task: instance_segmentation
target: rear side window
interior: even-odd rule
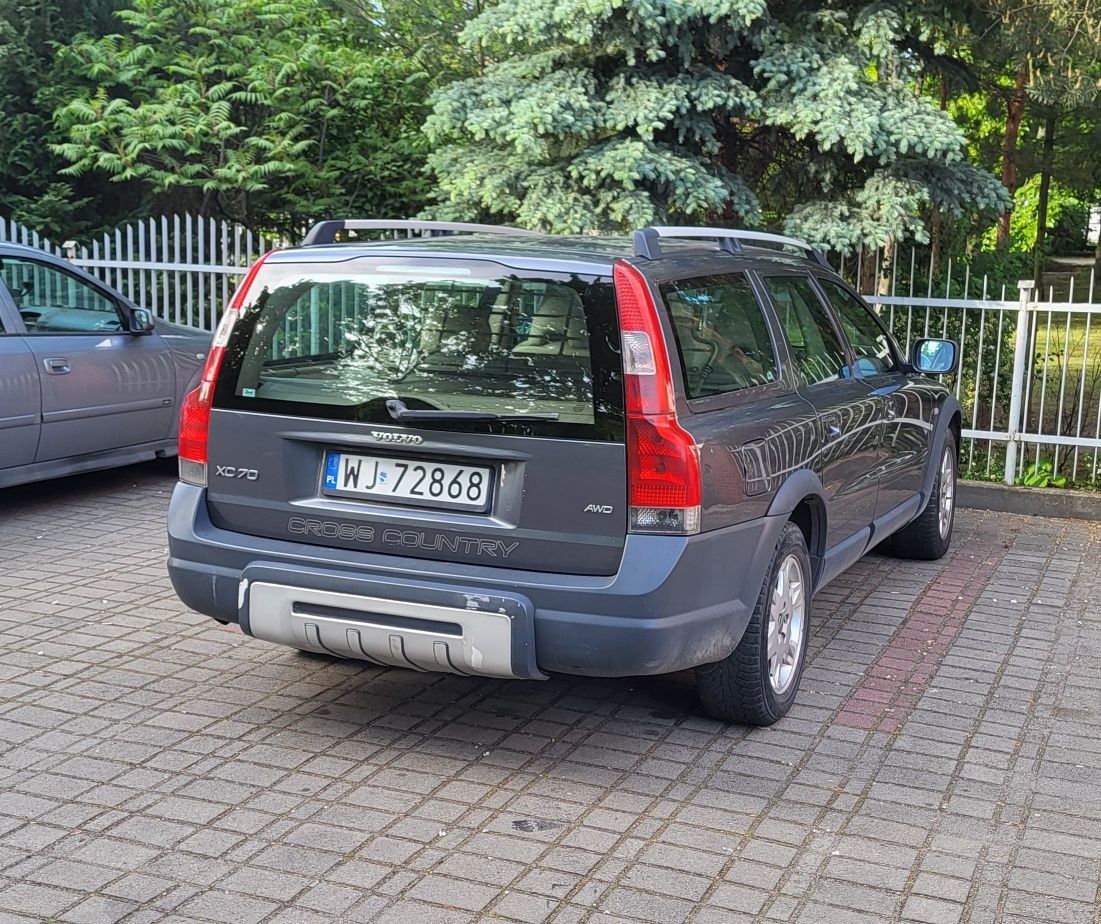
[[[763,279],[784,328],[793,357],[811,386],[843,377],[846,364],[845,353],[825,310],[808,277],[800,276],[776,276]]]
[[[475,421],[468,419],[417,421],[426,428],[622,440],[622,381],[616,316],[610,281],[512,271],[494,263],[438,259],[362,258],[336,263],[265,263],[230,338],[215,398],[216,406],[316,417],[392,424],[385,402],[398,397],[411,409],[550,416],[553,420]]]
[[[832,280],[818,279],[837,316],[855,354],[855,365],[862,375],[871,376],[893,371],[898,367],[892,347],[886,331],[868,307],[847,290]]]
[[[778,377],[775,353],[763,313],[751,286],[743,273],[689,279],[663,285],[661,291],[671,318],[680,354],[688,398],[698,398],[736,391],[773,382]]]

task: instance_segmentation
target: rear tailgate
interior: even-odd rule
[[[331,264],[270,261],[263,266],[227,344],[209,427],[208,506],[214,524],[234,531],[313,544],[460,563],[577,574],[610,575],[619,567],[626,534],[626,478],[618,330],[609,280],[522,273],[488,261],[449,261],[433,254],[430,266],[413,259],[358,258]],[[439,417],[395,420],[386,403],[394,400]]]

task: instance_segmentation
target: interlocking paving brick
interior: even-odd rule
[[[307,656],[246,638],[186,610],[173,596],[164,569],[163,515],[172,483],[170,467],[146,466],[2,492],[0,527],[0,921],[240,922],[466,924],[473,921],[732,924],[739,921],[1096,923],[1101,875],[1101,661],[1101,533],[1096,525],[960,511],[954,550],[941,562],[901,562],[873,553],[821,592],[815,602],[811,651],[798,705],[784,722],[767,731],[725,727],[700,715],[688,676],[615,680],[557,677],[540,684],[434,676]]]

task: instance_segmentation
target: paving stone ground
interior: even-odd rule
[[[701,716],[688,677],[604,681],[559,677],[544,683],[482,681],[388,670],[308,656],[245,638],[181,607],[167,581],[162,519],[174,478],[170,467],[155,465],[0,492],[0,921],[409,922],[695,922],[1097,922],[1101,865],[1101,545],[1096,524],[962,511],[952,554],[942,562],[916,563],[869,555],[816,599],[810,662],[797,709],[777,727],[749,732]]]

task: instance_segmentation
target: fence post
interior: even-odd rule
[[[1029,343],[1029,305],[1034,284],[1034,280],[1022,280],[1018,282],[1020,303],[1018,309],[1008,422],[1008,438],[1004,480],[1007,485],[1013,485],[1016,479],[1016,472],[1018,449],[1026,371],[1028,367],[1027,358]]]

